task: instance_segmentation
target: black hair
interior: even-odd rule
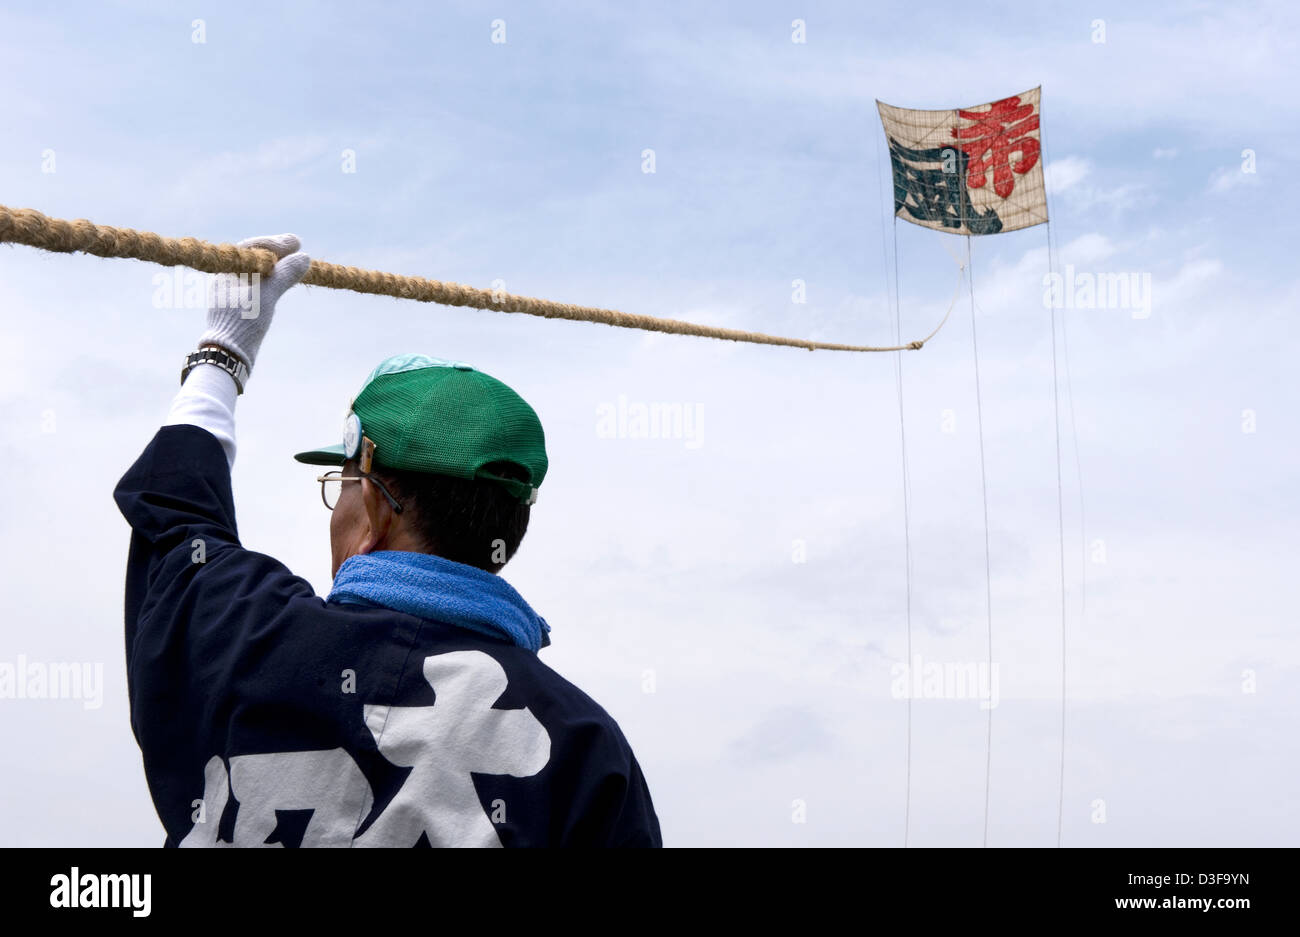
[[[483,479],[466,479],[444,475],[398,470],[376,464],[371,471],[403,507],[403,514],[408,516],[413,530],[423,542],[426,552],[494,573],[500,570],[516,552],[526,532],[530,515],[530,506],[522,503],[500,485]],[[496,462],[484,467],[493,475],[525,481],[527,476],[520,467],[508,462]]]

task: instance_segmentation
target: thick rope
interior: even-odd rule
[[[919,350],[943,326],[943,322],[924,338],[901,345],[878,347],[812,341],[556,302],[452,283],[349,267],[313,260],[303,284],[445,304],[605,324],[610,326],[760,344],[788,346],[813,350],[872,352]],[[12,242],[56,252],[81,252],[107,258],[130,258],[171,266],[185,266],[205,273],[237,273],[269,275],[277,259],[272,252],[261,249],[242,249],[230,244],[213,244],[192,238],[166,238],[153,233],[93,224],[84,219],[72,221],[50,218],[32,209],[11,209],[0,204],[0,242]]]

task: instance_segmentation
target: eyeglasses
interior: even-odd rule
[[[335,470],[317,478],[321,485],[321,494],[323,503],[331,512],[335,509],[342,491],[342,483],[346,481],[359,481],[365,478],[377,487],[389,502],[395,513],[400,514],[403,510],[402,506],[379,480],[372,475],[368,474],[353,476],[344,476],[341,471]]]

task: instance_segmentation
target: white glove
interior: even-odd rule
[[[283,294],[305,276],[311,264],[310,256],[297,252],[301,241],[293,234],[244,239],[237,246],[243,248],[259,248],[271,250],[279,259],[269,276],[222,274],[214,276],[209,289],[208,329],[200,336],[199,345],[210,344],[218,345],[241,358],[247,365],[251,373],[258,351],[273,318],[276,303]]]

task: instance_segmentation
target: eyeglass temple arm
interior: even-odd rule
[[[360,481],[365,478],[376,485],[388,501],[396,514],[401,514],[404,508],[388,491],[386,487],[380,481],[369,474],[365,474],[357,476],[345,476],[328,473],[315,479],[322,483],[333,481]]]

